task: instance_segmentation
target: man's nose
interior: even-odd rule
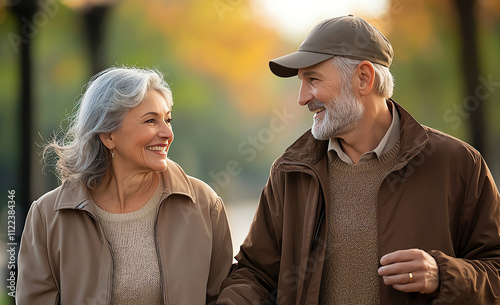
[[[314,98],[310,87],[305,81],[302,81],[301,84],[300,91],[299,89],[298,103],[299,105],[304,106],[308,104]]]

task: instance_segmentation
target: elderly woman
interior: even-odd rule
[[[45,150],[53,150],[58,156],[57,171],[63,184],[33,203],[28,214],[19,252],[19,274],[17,288],[17,304],[75,304],[214,304],[222,283],[228,273],[232,262],[232,247],[229,229],[222,200],[211,188],[201,181],[189,176],[175,163],[166,157],[174,136],[172,129],[172,95],[162,76],[155,71],[131,68],[111,68],[94,76],[81,100],[79,109],[63,141],[50,143]]]

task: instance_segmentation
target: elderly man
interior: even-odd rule
[[[380,32],[361,18],[346,16],[323,21],[312,30],[296,52],[271,61],[270,68],[275,75],[282,77],[298,76],[301,82],[298,103],[313,113],[313,127],[293,144],[273,163],[269,179],[261,195],[259,206],[249,233],[236,258],[238,262],[224,283],[218,304],[466,304],[500,304],[500,197],[492,176],[480,154],[469,145],[448,135],[420,124],[392,99],[393,79],[389,70],[393,57],[392,45]]]

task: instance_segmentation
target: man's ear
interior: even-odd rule
[[[113,148],[116,146],[114,142],[114,137],[113,139],[112,133],[100,133],[99,136],[101,141],[108,149],[112,149]]]
[[[374,84],[375,77],[375,73],[374,68],[372,63],[366,60],[365,60],[358,64],[355,72],[356,76],[358,91],[360,95],[364,96],[368,95],[372,91]]]

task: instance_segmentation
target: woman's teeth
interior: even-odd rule
[[[158,146],[153,146],[145,148],[151,151],[161,151],[165,152],[167,147],[165,146],[166,147]]]

